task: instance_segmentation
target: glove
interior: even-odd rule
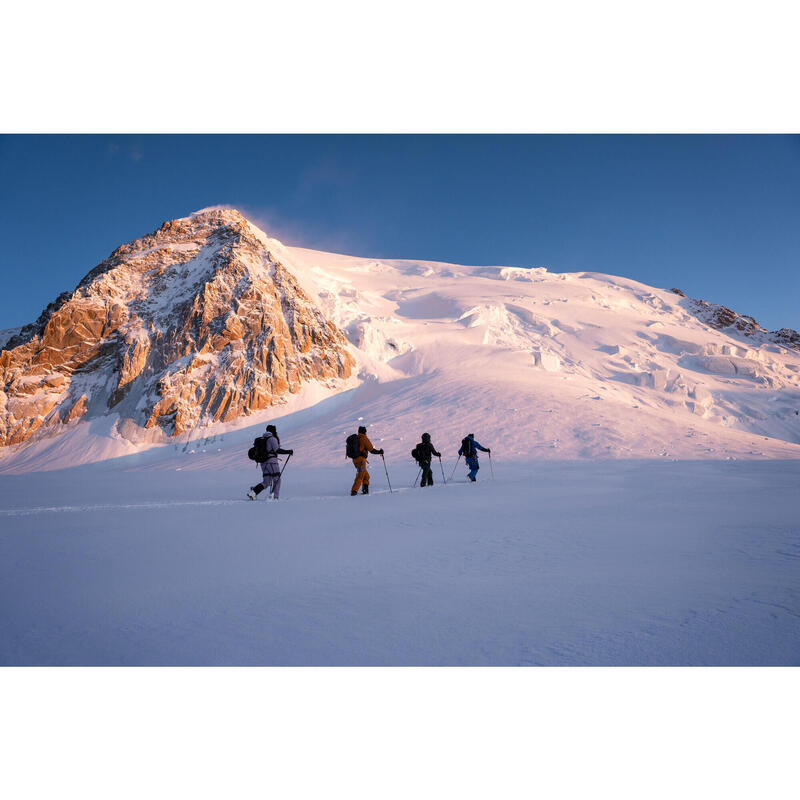
[[[288,455],[293,455],[293,449],[289,449],[288,451]]]
[[[490,454],[491,454],[491,448],[487,448],[487,453]]]
[[[383,456],[384,454],[384,449],[380,449],[379,452],[379,454]]]

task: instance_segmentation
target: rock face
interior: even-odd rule
[[[310,380],[332,385],[349,377],[355,364],[343,333],[329,321],[270,250],[270,240],[235,210],[212,210],[164,223],[157,231],[118,248],[83,279],[74,292],[61,294],[37,319],[10,338],[0,354],[0,445],[22,443],[36,432],[56,432],[65,424],[117,412],[128,430],[151,429],[173,436],[210,421],[229,421],[280,402]]]
[[[703,300],[688,297],[679,289],[674,288],[669,291],[687,299],[682,304],[694,315],[703,322],[718,330],[728,330],[737,332],[741,337],[749,337],[760,342],[771,343],[788,348],[800,349],[800,333],[792,329],[786,328],[771,332],[764,328],[752,317],[740,314],[724,306]]]

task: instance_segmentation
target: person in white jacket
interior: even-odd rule
[[[262,482],[250,488],[247,497],[251,500],[256,500],[259,493],[268,487],[273,500],[279,499],[281,480],[281,467],[278,458],[279,454],[292,455],[294,450],[281,448],[275,425],[266,425],[266,432],[255,440],[253,445],[256,451],[256,462],[260,464],[262,471]]]

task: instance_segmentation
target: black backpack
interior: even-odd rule
[[[358,434],[350,434],[346,440],[346,458],[354,459],[355,458],[361,457],[361,452],[359,444],[359,438]]]
[[[469,437],[465,437],[462,441],[461,447],[463,456],[467,458],[474,456],[475,452],[474,441]]]
[[[267,448],[267,436],[260,436],[254,440],[253,446],[248,451],[248,457],[257,463],[265,463],[270,457],[276,454],[269,452]]]
[[[411,452],[411,455],[414,460],[419,461],[419,456],[418,451],[416,446]]]

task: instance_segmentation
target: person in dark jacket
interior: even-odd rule
[[[292,455],[294,450],[281,448],[275,425],[266,425],[266,432],[253,443],[258,455],[257,461],[260,465],[262,470],[262,482],[250,488],[247,497],[251,500],[256,500],[257,496],[266,488],[270,488],[271,499],[278,500],[281,486],[281,469],[278,454]]]
[[[470,481],[475,482],[479,467],[477,450],[490,453],[492,449],[484,447],[474,439],[474,433],[470,433],[463,441],[457,454],[465,456],[465,461],[469,469],[468,477]]]
[[[414,456],[422,470],[420,487],[433,486],[433,475],[431,467],[431,461],[434,456],[440,457],[441,453],[437,451],[431,441],[430,433],[423,433],[421,439],[423,440],[414,447]]]

